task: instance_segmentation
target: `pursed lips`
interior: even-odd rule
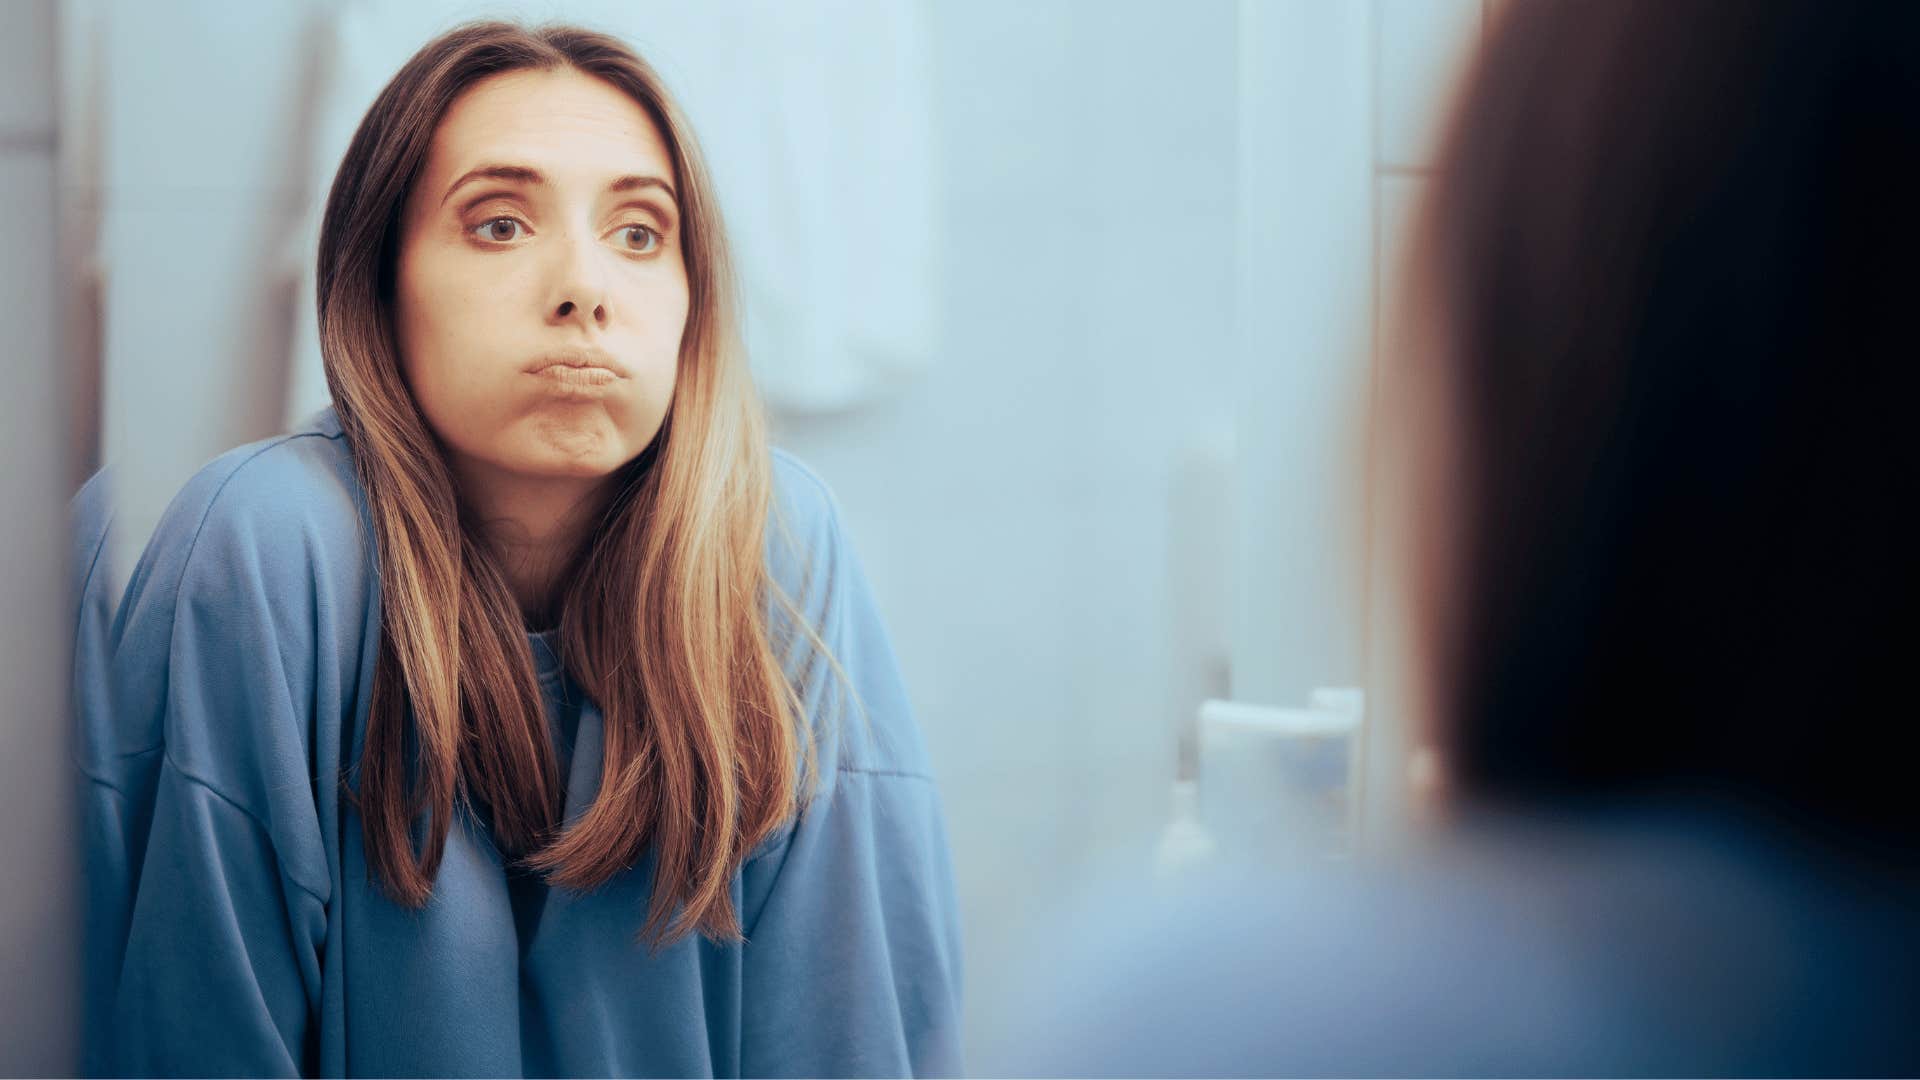
[[[610,354],[603,350],[594,348],[570,348],[543,353],[525,368],[526,373],[575,380],[610,381],[616,378],[628,378],[628,373],[625,367]]]

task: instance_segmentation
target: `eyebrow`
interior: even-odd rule
[[[537,170],[527,166],[502,164],[487,164],[471,169],[450,185],[442,199],[443,206],[460,187],[477,180],[488,179],[530,186],[541,186],[547,183],[546,177]],[[677,192],[664,180],[650,175],[630,174],[615,179],[608,187],[609,192],[618,193],[650,188],[660,189],[677,204]]]

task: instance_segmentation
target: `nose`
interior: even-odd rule
[[[584,304],[577,304],[571,300],[565,300],[559,304],[554,313],[554,321],[563,322],[568,321],[574,317],[576,311],[590,313],[591,320],[596,327],[604,328],[607,318],[604,303],[596,303],[589,310]],[[587,318],[583,317],[577,321],[585,322]]]
[[[597,264],[594,241],[570,239],[561,244],[561,256],[553,278],[553,290],[547,303],[548,321],[555,325],[572,322],[589,329],[604,329],[608,322],[603,271]]]

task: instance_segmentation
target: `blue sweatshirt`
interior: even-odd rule
[[[370,883],[360,824],[338,778],[360,758],[381,621],[375,552],[347,444],[329,409],[296,433],[232,450],[200,471],[171,504],[117,603],[100,557],[111,527],[102,477],[76,498],[78,620],[74,676],[85,792],[89,919],[87,1069],[94,1073],[226,1075],[902,1075],[958,1072],[960,956],[953,883],[940,803],[875,604],[823,483],[788,456],[774,455],[777,510],[788,529],[769,529],[769,565],[841,663],[865,712],[846,712],[830,680],[815,680],[807,702],[819,742],[819,792],[799,817],[747,860],[731,886],[747,942],[723,945],[692,935],[654,954],[635,940],[650,896],[651,857],[590,895],[553,888],[504,866],[482,823],[463,811],[454,822],[429,904],[416,913],[392,903]],[[593,800],[601,774],[601,715],[567,674],[551,635],[528,635],[566,778],[569,821]]]

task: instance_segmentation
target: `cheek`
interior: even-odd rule
[[[674,385],[690,304],[689,290],[683,274],[676,272],[675,276],[659,275],[636,280],[627,285],[621,306],[632,313],[632,349],[628,359],[646,384],[649,397],[664,401],[670,398]]]
[[[689,311],[690,295],[684,272],[675,267],[648,268],[659,271],[641,276],[629,283],[621,306],[633,312],[637,336],[652,360],[662,353],[678,355]]]
[[[396,331],[403,373],[423,413],[443,438],[460,441],[451,427],[468,426],[484,418],[487,402],[497,399],[497,384],[504,375],[494,363],[510,308],[499,294],[501,282],[463,270],[459,260],[437,259],[430,256],[401,261],[396,282]]]

